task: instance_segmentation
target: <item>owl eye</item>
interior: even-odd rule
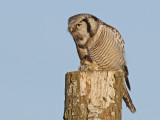
[[[82,24],[78,24],[76,26],[78,27]]]

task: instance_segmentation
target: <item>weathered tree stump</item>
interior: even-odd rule
[[[122,99],[123,95],[122,87],[123,79],[123,73],[118,71],[92,71],[94,72],[88,71],[78,71],[74,72],[70,72],[66,74],[65,83],[65,103],[64,120],[121,120]]]

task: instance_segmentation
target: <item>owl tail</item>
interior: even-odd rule
[[[128,68],[125,64],[124,68],[123,72],[124,70],[124,76],[126,84],[129,90],[131,90],[131,89],[128,77],[129,74],[128,69]]]
[[[124,82],[123,83],[123,91],[124,89],[123,99],[125,102],[127,106],[130,110],[133,114],[136,110],[136,109],[133,103],[132,102],[131,98],[128,92]]]

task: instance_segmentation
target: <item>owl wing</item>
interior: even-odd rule
[[[104,24],[108,27],[106,28],[110,28],[109,29],[113,34],[115,38],[114,40],[118,43],[116,44],[119,44],[120,47],[123,51],[124,53],[124,45],[125,43],[121,35],[118,30],[111,26],[107,24]]]

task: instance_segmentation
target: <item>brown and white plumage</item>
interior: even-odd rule
[[[116,29],[109,25],[103,22],[99,19],[92,15],[88,14],[79,14],[69,18],[68,24],[69,26],[69,30],[73,37],[76,44],[77,49],[81,62],[80,70],[84,70],[88,69],[88,64],[86,63],[93,63],[97,65],[98,70],[122,70],[124,73],[124,77],[127,85],[130,90],[130,86],[128,78],[128,70],[124,56],[124,41],[120,34]],[[126,92],[124,100],[125,100],[126,104],[132,112],[135,112],[135,108],[130,97],[126,88],[125,86],[125,88]]]

